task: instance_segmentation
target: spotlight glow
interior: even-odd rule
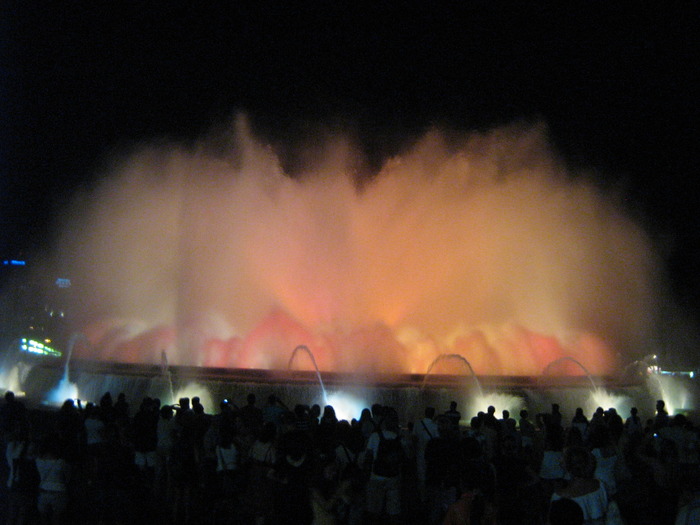
[[[56,387],[48,393],[45,403],[52,406],[61,406],[66,400],[71,399],[75,402],[80,398],[77,384],[63,378],[62,378]]]
[[[586,413],[593,414],[598,407],[602,407],[606,410],[613,407],[624,419],[633,405],[632,399],[627,396],[614,393],[603,388],[596,388],[591,391],[587,402],[583,408]]]
[[[509,394],[496,392],[488,392],[481,395],[466,397],[463,404],[469,408],[462,421],[462,425],[468,425],[471,418],[480,412],[485,412],[489,406],[494,406],[499,414],[504,410],[508,410],[513,418],[517,418],[520,410],[526,408],[525,400],[521,397]]]
[[[206,413],[215,413],[218,409],[218,402],[215,404],[209,390],[204,385],[193,382],[186,385],[175,392],[174,395],[173,403],[178,403],[179,399],[186,397],[191,401],[193,397],[199,397],[201,403],[204,407]]]
[[[334,407],[337,419],[350,421],[354,418],[359,420],[362,410],[367,406],[367,402],[347,393],[341,391],[337,391],[328,394],[328,404]]]

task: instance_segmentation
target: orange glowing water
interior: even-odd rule
[[[423,373],[441,353],[459,353],[469,360],[477,374],[538,375],[552,361],[568,354],[596,375],[612,372],[620,354],[645,354],[654,340],[656,261],[648,237],[616,204],[615,199],[587,182],[584,175],[568,173],[550,151],[542,125],[533,129],[513,127],[446,142],[438,131],[429,133],[408,152],[388,160],[374,180],[356,185],[357,154],[344,139],[326,141],[322,152],[298,178],[286,176],[273,149],[256,141],[239,121],[228,153],[213,155],[210,148],[146,147],[121,161],[97,188],[76,197],[74,208],[60,227],[56,264],[71,271],[77,299],[72,310],[76,330],[83,331],[91,343],[76,345],[75,356],[129,362],[158,362],[164,349],[171,364],[284,369],[294,347],[304,344],[312,350],[322,371]]]

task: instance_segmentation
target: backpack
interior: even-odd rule
[[[14,491],[33,492],[38,489],[40,481],[40,476],[34,459],[26,457],[26,446],[25,444],[20,455],[12,460],[12,477],[10,489]]]
[[[375,474],[385,477],[396,477],[400,474],[404,456],[403,450],[399,436],[393,439],[388,439],[384,437],[383,432],[379,431],[380,440],[377,452],[377,456],[374,461],[373,470]]]

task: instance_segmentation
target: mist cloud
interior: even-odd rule
[[[514,126],[449,140],[438,130],[430,131],[409,150],[386,161],[376,177],[359,186],[354,175],[361,155],[343,135],[325,141],[319,153],[297,177],[288,177],[273,149],[251,135],[242,118],[236,125],[230,150],[213,154],[211,147],[146,146],[125,158],[96,187],[77,196],[67,219],[61,223],[55,263],[71,270],[80,301],[71,306],[76,330],[85,331],[93,345],[82,350],[85,357],[156,363],[164,348],[174,364],[283,368],[297,343],[311,347],[322,368],[341,370],[386,370],[422,373],[440,352],[462,352],[478,373],[538,374],[553,359],[569,354],[597,373],[612,371],[618,355],[645,355],[655,343],[659,268],[650,239],[616,202],[581,174],[569,174],[549,148],[545,126]]]

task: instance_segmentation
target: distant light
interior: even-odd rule
[[[71,286],[71,280],[67,278],[57,278],[55,282],[56,286],[60,288],[67,288]]]
[[[20,340],[20,347],[21,351],[39,355],[54,357],[61,357],[63,353],[48,346],[41,342],[30,339],[24,338]]]
[[[3,263],[5,265],[20,266],[24,266],[26,265],[26,261],[22,260],[4,260]]]

